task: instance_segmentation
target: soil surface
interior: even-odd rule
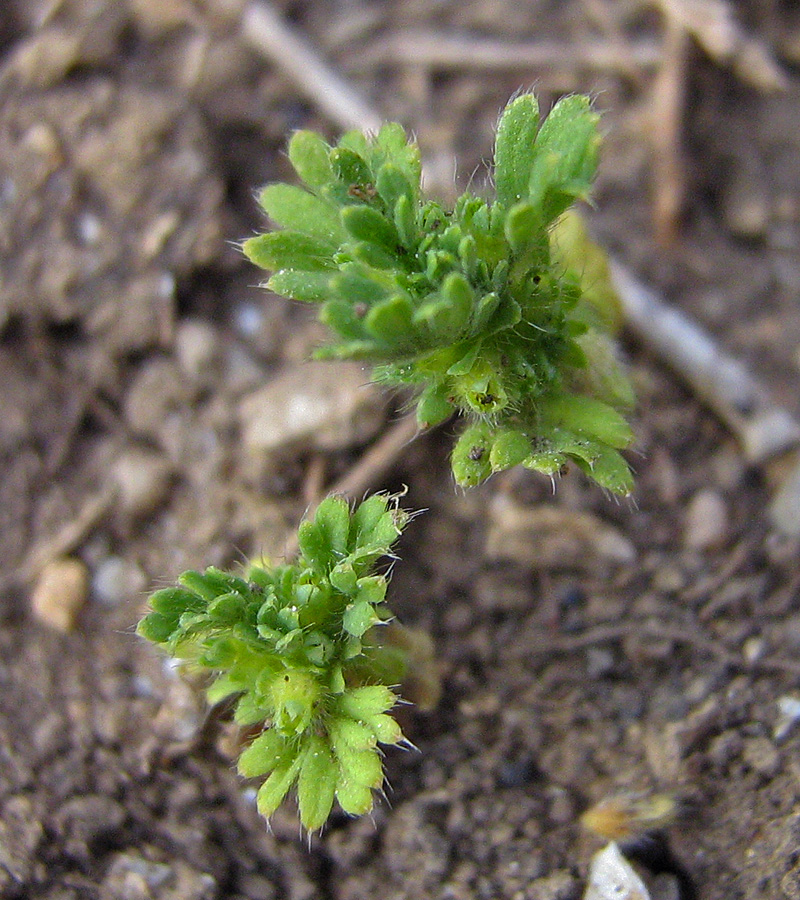
[[[236,734],[132,632],[148,592],[190,567],[235,565],[257,552],[279,555],[307,505],[341,477],[402,413],[402,398],[383,398],[350,368],[320,370],[304,361],[323,335],[311,311],[262,292],[235,244],[261,226],[253,194],[264,182],[292,177],[282,148],[295,127],[338,131],[294,85],[241,37],[242,0],[4,0],[0,13],[0,452],[0,896],[36,900],[256,900],[321,898],[578,900],[590,858],[603,842],[578,822],[587,806],[621,791],[671,794],[684,812],[661,839],[670,861],[639,852],[653,897],[800,899],[800,546],[770,529],[770,478],[747,463],[736,440],[660,362],[624,338],[638,393],[635,497],[618,503],[571,472],[557,484],[516,470],[462,495],[447,473],[448,426],[413,441],[374,489],[408,489],[405,505],[423,510],[404,535],[389,597],[400,620],[431,632],[441,665],[444,697],[435,712],[404,709],[404,729],[420,752],[387,752],[388,794],[369,819],[334,816],[324,833],[306,842],[289,807],[266,827],[232,765]],[[498,111],[514,91],[535,85],[544,108],[568,90],[594,94],[608,135],[590,223],[604,244],[747,363],[786,409],[800,417],[800,19],[793,3],[767,0],[733,3],[744,35],[774,59],[787,83],[782,93],[754,86],[733,60],[714,60],[693,40],[686,51],[681,144],[684,203],[675,241],[659,245],[654,222],[653,67],[627,53],[641,42],[661,47],[665,29],[656,4],[627,2],[321,0],[279,3],[279,10],[380,113],[415,130],[432,170],[480,185]],[[392,41],[418,31],[565,47],[557,65],[484,69],[468,53],[452,67],[391,58]],[[269,428],[294,400],[316,402],[322,426],[310,433]],[[580,49],[614,45],[619,66],[580,64]],[[338,380],[355,385],[343,400],[329,391]]]

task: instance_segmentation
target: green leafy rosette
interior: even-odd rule
[[[385,603],[387,577],[374,571],[379,560],[389,554],[409,516],[389,497],[375,494],[352,511],[344,499],[335,497],[322,501],[313,519],[304,521],[299,528],[299,557],[296,563],[273,567],[251,566],[243,577],[213,568],[181,574],[177,586],[159,590],[150,597],[150,611],[139,624],[139,633],[178,659],[215,673],[207,694],[210,703],[235,697],[234,719],[243,726],[263,725],[263,730],[243,752],[237,765],[242,776],[264,778],[257,796],[258,811],[269,817],[295,787],[301,822],[310,831],[321,828],[336,801],[344,812],[357,815],[369,812],[384,778],[380,745],[398,745],[405,739],[391,712],[400,699],[381,679],[383,647],[373,637],[376,628],[391,618]]]
[[[451,456],[458,484],[475,485],[493,473],[519,464],[551,475],[573,461],[605,488],[623,495],[631,490],[631,474],[620,452],[634,439],[624,415],[633,403],[631,386],[619,363],[611,337],[619,309],[602,252],[590,242],[570,206],[589,197],[599,153],[598,116],[585,96],[570,96],[559,101],[542,123],[535,96],[525,93],[511,101],[498,122],[494,158],[495,201],[464,193],[450,210],[421,195],[419,149],[398,124],[385,124],[374,137],[351,131],[332,147],[311,131],[298,131],[289,142],[289,157],[304,187],[275,183],[264,188],[259,201],[278,230],[248,239],[243,250],[256,265],[273,273],[264,286],[284,296],[320,304],[320,316],[336,337],[320,356],[362,359],[374,365],[374,378],[389,385],[412,386],[420,427],[432,426],[459,412],[467,422]]]

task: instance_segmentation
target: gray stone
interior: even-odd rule
[[[124,451],[115,461],[112,468],[112,479],[118,490],[120,508],[123,513],[135,518],[147,516],[160,506],[168,493],[171,477],[171,467],[162,455],[144,448],[132,447]]]
[[[376,433],[382,422],[385,405],[380,390],[369,382],[369,376],[359,364],[311,362],[291,369],[279,375],[264,387],[245,396],[240,402],[239,411],[244,446],[254,454],[287,450],[300,445],[303,449],[337,450],[365,443]]]
[[[147,586],[147,577],[143,570],[134,562],[117,556],[110,556],[99,563],[95,569],[91,580],[93,596],[102,604],[111,607],[117,606],[135,599]]]
[[[690,501],[686,513],[684,536],[684,543],[688,548],[701,551],[715,549],[723,545],[728,534],[729,522],[727,506],[722,496],[714,489],[702,489],[695,494]]]

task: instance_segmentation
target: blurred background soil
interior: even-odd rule
[[[263,225],[255,200],[258,186],[292,176],[283,148],[293,128],[314,127],[332,138],[342,129],[243,30],[246,0],[4,0],[0,9],[0,670],[0,896],[54,900],[183,900],[305,898],[577,900],[599,839],[581,828],[578,817],[591,803],[620,790],[672,792],[691,810],[667,831],[674,864],[661,874],[645,871],[654,898],[688,897],[686,874],[703,900],[800,897],[800,545],[774,529],[768,511],[774,483],[681,381],[628,334],[623,339],[638,391],[635,496],[619,503],[571,472],[557,483],[515,470],[465,495],[454,489],[446,461],[452,427],[419,437],[400,452],[372,489],[409,489],[405,505],[424,510],[404,536],[389,598],[399,619],[433,634],[442,670],[443,700],[433,713],[404,709],[404,730],[420,751],[387,753],[388,794],[369,819],[337,817],[308,846],[289,807],[265,826],[233,768],[233,730],[132,633],[148,592],[190,567],[237,564],[257,552],[279,557],[306,507],[353,469],[365,451],[402,417],[403,399],[382,397],[357,366],[305,362],[324,335],[310,310],[266,294],[236,245]],[[786,411],[800,417],[800,17],[789,0],[671,0],[437,0],[312,0],[274,4],[278,13],[379,114],[413,130],[439,193],[484,186],[498,112],[515,91],[535,87],[543,109],[571,90],[593,94],[607,135],[590,224],[600,242],[752,369]],[[292,414],[298,407],[314,410],[312,428]]]

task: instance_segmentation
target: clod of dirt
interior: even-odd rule
[[[747,766],[752,770],[767,779],[772,777],[779,771],[781,762],[779,753],[772,742],[763,735],[744,739],[743,748],[743,758]]]
[[[35,617],[44,624],[59,631],[68,632],[73,629],[78,615],[88,598],[89,578],[87,567],[82,561],[72,558],[63,558],[50,561],[42,571],[31,595],[31,609]]]
[[[108,62],[116,52],[127,17],[126,5],[113,0],[74,0],[70,3],[50,4],[50,9],[36,9],[36,3],[24,4],[21,13],[30,17],[31,36],[19,43],[6,65],[3,77],[28,87],[46,87],[56,84],[70,71],[79,66],[97,66]]]
[[[218,885],[213,877],[179,861],[171,865],[155,863],[127,851],[115,857],[101,886],[101,896],[110,900],[144,900],[156,896],[169,900],[211,900],[218,895]]]
[[[110,840],[120,829],[127,817],[124,807],[114,799],[98,794],[88,794],[83,796],[72,797],[59,807],[53,818],[53,827],[56,834],[64,844],[66,853],[73,859],[88,863],[92,855],[91,844],[100,839]]]
[[[3,806],[3,816],[0,820],[0,891],[5,897],[5,890],[11,891],[15,885],[24,883],[30,876],[33,866],[33,855],[44,838],[44,830],[37,816],[30,798],[21,793],[8,798]]]
[[[363,368],[357,364],[311,362],[286,371],[264,387],[247,395],[241,400],[238,412],[245,448],[254,454],[286,450],[296,445],[321,450],[339,450],[365,443],[376,433],[383,420],[385,401],[380,391],[371,383]]]
[[[126,421],[136,435],[159,442],[163,434],[165,425],[173,416],[185,414],[196,394],[176,363],[172,360],[160,357],[156,357],[145,361],[137,372],[126,396],[123,410]]]
[[[525,892],[526,900],[577,900],[579,893],[579,887],[577,879],[566,870],[560,869],[552,872],[548,875],[536,879],[530,884]]]

